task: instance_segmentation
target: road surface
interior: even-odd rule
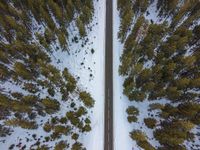
[[[113,150],[113,5],[112,7],[113,3],[112,0],[106,0],[106,18],[105,41],[105,110],[104,133],[104,150]]]

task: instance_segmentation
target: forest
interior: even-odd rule
[[[91,27],[91,23],[93,19],[94,11],[94,7],[93,0],[82,1],[66,0],[57,1],[53,0],[1,0],[0,3],[0,89],[0,138],[1,136],[0,145],[5,143],[5,137],[12,137],[15,131],[26,131],[27,135],[20,135],[26,137],[25,144],[20,139],[18,143],[13,142],[8,149],[29,149],[46,150],[50,149],[59,150],[69,148],[72,150],[85,150],[84,144],[79,141],[80,134],[91,131],[91,126],[90,115],[91,109],[94,105],[94,100],[90,93],[80,88],[77,84],[77,78],[72,75],[67,68],[61,69],[58,66],[60,60],[56,58],[58,63],[54,63],[54,53],[59,51],[66,52],[70,55],[71,51],[69,47],[70,41],[69,37],[73,35],[73,42],[86,42],[86,37]],[[74,36],[74,30],[76,30],[78,34]]]
[[[134,127],[130,133],[130,137],[137,145],[145,150],[176,150],[199,149],[200,147],[195,141],[200,141],[199,133],[195,132],[200,128],[200,45],[200,2],[197,0],[157,0],[117,0],[117,8],[119,12],[120,20],[120,25],[118,34],[118,38],[123,46],[123,53],[120,59],[119,74],[124,77],[123,90],[123,94],[127,96],[131,104],[127,109],[127,121]],[[148,117],[144,117],[142,121],[143,126],[139,126],[137,130],[135,128],[138,124],[138,120],[142,118],[141,111],[143,110],[142,105],[146,103],[149,104],[148,109]],[[141,104],[140,108],[134,105]],[[153,134],[151,137],[149,133]]]

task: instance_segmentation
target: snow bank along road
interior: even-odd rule
[[[104,135],[104,150],[113,150],[113,8],[112,4],[113,4],[112,0],[106,0],[106,20],[105,39],[105,108]]]

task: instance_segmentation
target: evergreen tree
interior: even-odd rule
[[[139,113],[138,109],[137,108],[133,106],[129,106],[126,111],[128,115],[128,117],[127,118],[130,123],[132,122],[136,122],[137,120],[137,116]]]
[[[85,105],[85,106],[89,107],[89,108],[94,106],[94,101],[90,94],[84,91],[85,92],[80,92],[79,98],[80,98]]]

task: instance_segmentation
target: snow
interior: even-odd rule
[[[86,87],[91,94],[95,101],[95,105],[93,109],[93,113],[91,115],[91,121],[92,131],[87,134],[83,139],[84,145],[87,149],[88,150],[103,150],[104,128],[104,72],[105,60],[104,62],[105,54],[105,21],[105,0],[102,0],[98,2],[95,1],[96,5],[95,6],[95,13],[97,18],[93,20],[96,24],[98,21],[98,25],[93,29],[93,31],[89,37],[90,38],[96,37],[93,41],[93,42],[92,46],[88,49],[94,48],[95,51],[94,54],[90,54],[89,53],[90,57],[85,59],[84,64],[86,67],[85,71],[83,70],[77,69],[80,67],[80,63],[83,59],[81,54],[76,57],[80,57],[75,60],[76,62],[80,62],[75,67],[73,62],[71,68],[76,67],[76,71],[78,76],[80,76],[80,81],[82,86]],[[92,71],[93,75],[93,76],[92,80],[89,76],[89,72],[87,71],[87,67],[90,67]],[[92,57],[90,56],[93,55]]]
[[[181,19],[178,23],[176,27],[176,29],[180,26],[188,19],[189,13],[186,13]]]
[[[180,103],[172,103],[165,98],[150,101],[146,99],[142,102],[138,102],[134,101],[130,102],[127,97],[123,93],[123,83],[125,77],[119,76],[118,70],[120,63],[120,58],[123,52],[123,44],[120,43],[117,34],[119,30],[120,18],[117,9],[117,0],[114,0],[114,8],[113,12],[114,20],[114,33],[113,37],[114,43],[113,61],[114,68],[113,72],[114,82],[114,112],[114,149],[117,150],[125,149],[126,150],[141,150],[142,148],[137,145],[135,141],[131,140],[129,133],[134,130],[139,130],[143,132],[147,135],[147,139],[149,143],[157,149],[157,147],[160,147],[160,143],[154,137],[153,133],[156,128],[160,128],[160,122],[164,120],[159,116],[160,112],[159,110],[155,110],[151,111],[149,105],[156,103],[160,104],[165,105],[169,103],[174,106],[176,106]],[[153,21],[153,23],[160,24],[167,20],[168,24],[169,26],[172,21],[172,16],[169,15],[165,17],[159,17],[159,11],[156,7],[158,0],[156,0],[152,3],[151,3],[144,14],[145,19],[149,21]],[[198,149],[200,148],[199,143],[200,140],[199,135],[200,135],[199,131],[200,127],[196,125],[192,131],[195,135],[194,141],[185,141],[184,144],[187,148],[187,149],[191,149],[191,147]],[[133,106],[137,108],[140,113],[137,115],[138,121],[133,123],[128,123],[126,110],[129,106]],[[157,120],[157,127],[153,129],[148,128],[145,124],[144,121],[145,118],[153,118]],[[143,68],[151,68],[154,64],[152,60],[148,60],[143,66]],[[189,46],[186,56],[192,55],[193,49],[197,45],[194,45],[190,47]],[[188,17],[187,13],[180,22],[178,26],[184,22]],[[165,42],[169,36],[168,34],[161,39]],[[198,19],[195,24],[199,23]]]
[[[171,17],[169,16],[164,17],[166,18],[159,17],[159,10],[157,10],[157,4],[158,0],[154,0],[153,3],[150,4],[146,11],[144,16],[145,18],[146,19],[150,21],[153,21],[153,23],[160,24],[161,24],[165,21],[167,21],[169,25],[170,23],[171,25]]]
[[[3,150],[9,149],[7,148],[12,144],[17,144],[21,142],[23,147],[23,144],[26,144],[27,147],[31,147],[31,145],[35,144],[33,143],[37,143],[36,142],[32,136],[29,135],[37,134],[37,138],[41,138],[41,136],[45,137],[45,136],[49,135],[44,131],[42,126],[39,126],[36,132],[36,130],[23,129],[19,127],[16,127],[12,128],[14,131],[11,136],[12,137],[6,138],[1,138],[0,142],[4,140],[5,140],[5,143],[0,145],[0,148]],[[54,142],[50,142],[49,141],[48,146],[53,146],[55,141]],[[44,117],[43,119],[43,122],[47,121],[47,119],[46,121]],[[29,139],[29,142],[25,141],[28,139]],[[14,150],[17,150],[15,147]],[[38,122],[40,121],[42,120],[38,120]]]
[[[72,31],[69,37],[69,41],[70,56],[67,51],[62,52],[61,50],[55,51],[54,50],[51,57],[53,65],[62,70],[66,67],[78,80],[78,87],[83,90],[90,92],[95,101],[94,107],[89,114],[91,121],[92,132],[81,134],[79,139],[88,150],[103,150],[104,136],[104,82],[105,50],[105,8],[106,0],[102,0],[100,1],[94,1],[95,7],[94,19],[92,23],[94,25],[92,31],[88,31],[89,35],[88,36],[89,42],[82,48],[82,42],[74,43],[70,41],[78,34],[77,29],[72,22],[69,30]],[[146,133],[150,144],[154,146],[160,146],[159,142],[153,138],[153,130],[146,127],[144,123],[144,118],[150,117],[152,115],[159,122],[161,120],[157,115],[157,111],[149,112],[149,104],[156,103],[165,104],[169,102],[166,99],[150,101],[146,100],[142,102],[130,102],[127,97],[123,93],[123,87],[124,77],[119,76],[118,70],[120,63],[120,58],[123,48],[123,44],[120,43],[117,36],[120,20],[117,8],[117,0],[113,0],[113,6],[114,25],[113,40],[114,45],[113,52],[113,77],[114,83],[113,87],[114,95],[113,93],[114,109],[114,150],[140,150],[141,148],[137,146],[136,142],[132,141],[129,134],[132,130],[140,130]],[[0,141],[1,145],[0,146],[1,149],[6,149],[13,143],[20,143],[18,142],[26,143],[26,147],[30,147],[35,141],[28,135],[37,134],[38,139],[41,136],[47,136],[50,134],[45,132],[41,126],[36,130],[28,130],[17,127],[13,128],[16,131],[8,138],[2,138]],[[145,18],[159,24],[166,20],[170,23],[171,19],[170,17],[164,18],[159,18],[156,6],[157,0],[155,0],[148,8],[149,15],[145,14]],[[126,108],[131,105],[135,106],[139,110],[138,121],[135,123],[130,124],[127,120]],[[36,122],[47,122],[47,120],[53,116],[63,116],[70,109],[64,106],[67,106],[65,102],[60,101],[61,105],[61,111],[53,115],[48,115],[42,118],[38,117]],[[14,85],[11,82],[7,82],[1,85],[4,89],[2,90],[9,91],[22,92],[24,95],[28,95],[28,92],[24,91],[21,87]],[[33,19],[34,28],[41,28],[37,32],[44,34],[44,26],[39,24]],[[149,68],[154,64],[150,60],[144,64],[144,68]],[[50,46],[55,50],[58,46],[61,49],[58,40]],[[54,146],[57,141],[48,142],[48,146]],[[192,146],[191,142],[185,141],[188,149]],[[194,133],[198,133],[200,127],[195,127],[193,130]],[[200,139],[195,135],[195,144],[198,144]],[[28,137],[34,142],[26,142],[26,137]],[[78,99],[76,94],[71,96],[72,99]],[[180,23],[181,24],[187,18],[187,14]],[[44,97],[47,93],[45,90],[41,97]],[[61,95],[57,93],[56,95],[60,100]],[[6,143],[2,144],[2,140],[6,140]],[[188,49],[187,56],[191,54]],[[94,54],[92,54],[91,49],[94,49]],[[34,40],[36,40],[34,33],[33,35]],[[53,19],[56,24],[55,18],[53,18]]]
[[[130,102],[127,97],[123,94],[123,84],[125,77],[119,76],[118,70],[120,63],[120,56],[122,55],[123,51],[123,44],[121,44],[117,36],[119,29],[120,20],[118,11],[117,10],[117,0],[114,0],[113,12],[114,20],[114,31],[113,40],[114,46],[113,51],[113,61],[114,59],[113,66],[114,68],[113,73],[113,77],[114,83],[113,87],[114,95],[114,149],[117,150],[123,150],[121,149],[130,150],[141,150],[142,148],[137,145],[135,141],[134,141],[130,138],[129,133],[133,130],[140,130],[146,134],[148,138],[149,143],[153,145],[154,146],[158,146],[160,145],[158,141],[156,141],[153,137],[153,130],[146,127],[144,123],[144,118],[151,117],[150,115],[153,115],[155,119],[160,120],[160,119],[157,115],[158,112],[154,111],[155,112],[149,112],[149,105],[153,103],[156,103],[165,104],[169,102],[166,99],[150,101],[146,100],[142,102]],[[147,10],[151,13],[147,16],[144,17],[150,21],[151,19],[156,23],[162,23],[165,18],[161,19],[158,19],[158,12],[156,12],[156,2],[158,1],[156,1],[150,5]],[[127,119],[127,115],[126,110],[131,105],[136,107],[139,111],[139,115],[137,116],[138,120],[137,122],[130,124]],[[154,62],[150,61],[149,61],[144,64],[144,68],[148,68],[152,66]]]
[[[137,122],[133,123],[132,126],[132,130],[140,130],[146,134],[148,138],[148,142],[155,147],[156,147],[160,146],[159,142],[155,140],[153,133],[154,130],[153,130],[149,128],[145,125],[144,120],[146,118],[152,117],[157,120],[157,124],[159,124],[161,120],[161,119],[158,115],[159,112],[154,110],[153,112],[149,111],[149,105],[156,103],[162,104],[164,105],[168,103],[169,103],[169,101],[165,99],[160,99],[158,100],[152,100],[154,101],[145,100],[142,102],[132,102],[132,105],[138,109],[139,111],[139,115],[136,117],[138,118]]]
[[[147,10],[145,14],[145,18],[148,20],[152,20],[154,23],[158,22],[158,12],[160,11],[157,11],[157,5],[156,7],[157,3],[157,0],[156,0],[151,4],[150,5]],[[149,15],[147,15],[147,12],[149,12]]]
[[[200,126],[197,126],[193,128],[191,132],[194,133],[195,136],[194,137],[193,141],[185,141],[184,144],[185,145],[187,149],[191,149],[191,148],[195,150],[196,150],[200,149],[200,144],[199,146],[200,142]]]
[[[105,40],[104,42],[105,36],[105,0],[99,1],[94,1],[95,9],[92,25],[96,25],[92,29],[92,31],[88,31],[89,35],[87,37],[90,41],[82,48],[82,42],[76,43],[71,42],[75,35],[77,35],[77,29],[72,23],[69,31],[71,32],[69,38],[70,44],[69,42],[70,55],[67,54],[67,52],[55,51],[53,53],[52,62],[58,69],[62,70],[66,67],[68,68],[69,72],[73,74],[78,80],[78,87],[89,92],[95,100],[95,104],[90,115],[92,131],[80,136],[80,140],[87,149],[88,150],[103,150],[104,126],[104,64]],[[55,44],[51,46],[55,48],[60,44]],[[91,49],[94,49],[94,54],[91,53]],[[58,59],[60,62],[58,65]],[[58,43],[60,42],[55,42]]]
[[[20,92],[25,95],[29,95],[27,94],[30,93],[24,90],[20,87],[18,86],[20,85],[16,85],[12,83],[12,81],[8,82],[1,83],[1,90],[5,92],[6,93],[8,93],[10,91]]]
[[[148,60],[144,65],[143,68],[151,68],[153,65],[153,61],[152,60]]]
[[[54,59],[52,63],[58,67],[62,71],[66,66],[69,70],[69,72],[79,79],[78,83],[78,87],[89,92],[95,100],[95,104],[90,115],[92,131],[81,136],[80,138],[81,142],[83,142],[85,147],[89,150],[103,150],[104,126],[104,64],[105,40],[104,42],[105,36],[105,0],[98,1],[94,1],[95,9],[94,21],[90,24],[96,24],[89,33],[87,37],[89,39],[89,43],[87,43],[83,48],[81,42],[77,43],[70,43],[69,46],[70,51],[70,55],[63,55],[63,52],[57,51],[53,53]],[[77,33],[73,31],[75,26],[73,24],[71,29],[69,30],[73,32],[69,38],[69,42],[73,39],[76,34]],[[94,54],[91,53],[91,49],[94,49]],[[60,64],[57,64],[58,59],[60,60]],[[54,45],[55,47],[60,45]]]
[[[78,86],[80,90],[85,90],[90,93],[95,101],[95,105],[92,109],[88,111],[90,118],[92,131],[88,133],[80,134],[80,142],[89,150],[103,150],[104,128],[104,74],[105,42],[105,0],[99,1],[94,1],[94,15],[92,24],[92,31],[88,31],[88,35],[86,38],[90,39],[83,48],[82,45],[84,40],[80,39],[78,43],[71,42],[75,35],[79,38],[77,34],[78,34],[77,29],[72,23],[70,27],[69,32],[70,33],[68,42],[70,51],[70,56],[67,51],[62,51],[58,39],[52,45],[51,43],[52,55],[50,55],[52,62],[50,63],[57,68],[62,71],[65,67],[68,68],[69,72],[75,76],[78,80]],[[57,113],[52,115],[48,115],[44,117],[39,117],[36,119],[38,124],[41,126],[36,130],[29,130],[23,129],[19,127],[13,127],[14,131],[11,136],[5,138],[1,138],[0,143],[0,149],[7,149],[12,144],[21,142],[22,144],[26,144],[27,148],[36,142],[30,135],[37,134],[37,138],[48,136],[51,133],[46,133],[43,129],[41,124],[45,123],[50,118],[53,116],[57,116],[62,117],[70,109],[66,106],[67,102],[59,101],[61,105],[61,110]],[[20,86],[14,86],[11,82],[7,82],[1,85],[3,87],[7,87],[3,90],[8,91],[10,90],[24,93],[24,95],[28,95],[29,92],[24,91]],[[35,42],[37,42],[34,33],[38,32],[42,34],[44,33],[44,26],[38,24],[33,17],[33,31],[32,35]],[[58,140],[48,142],[48,146],[54,146]],[[77,93],[72,93],[71,98],[74,99],[78,99]],[[61,100],[61,95],[58,93],[56,93],[56,98]],[[26,136],[31,140],[26,143]],[[43,97],[48,93],[44,91],[44,94],[40,95]],[[94,49],[94,53],[92,55],[91,49]],[[2,140],[6,140],[4,144],[2,144]],[[62,140],[66,140],[65,136]],[[74,142],[68,140],[69,143]],[[56,50],[58,46],[59,50]],[[81,63],[85,63],[82,66]],[[40,122],[43,120],[43,123]]]
[[[134,146],[134,150],[138,150],[136,148],[136,143],[132,141],[130,137],[129,138],[129,133],[132,129],[131,123],[130,125],[127,120],[126,110],[130,102],[129,102],[127,97],[126,97],[122,94],[123,90],[122,84],[124,79],[123,78],[119,76],[118,69],[120,62],[120,57],[122,53],[123,46],[119,41],[117,37],[118,30],[119,26],[119,20],[120,22],[119,14],[117,10],[117,0],[113,0],[113,15],[114,19],[113,24],[114,22],[113,28],[114,26],[113,39],[113,83],[114,83],[113,87],[113,91],[114,115],[114,149],[117,150],[123,150],[121,149],[127,150],[131,150]]]

